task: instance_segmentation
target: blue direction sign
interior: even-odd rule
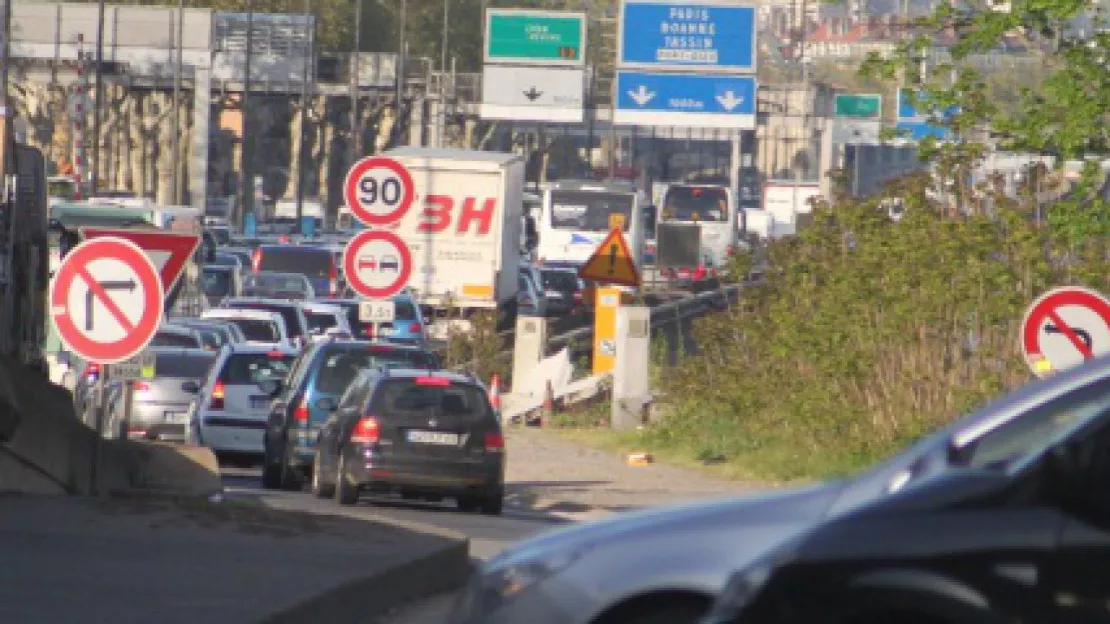
[[[914,141],[918,141],[930,136],[938,140],[948,140],[953,136],[950,128],[930,123],[933,119],[926,115],[920,115],[909,98],[909,90],[899,88],[896,127],[900,136]],[[954,114],[959,108],[952,107],[942,113],[942,117],[946,118]]]
[[[614,123],[621,125],[750,129],[755,128],[756,81],[754,76],[739,76],[637,72],[619,71],[617,79],[617,105],[614,115]]]
[[[754,6],[723,5],[697,2],[674,3],[639,0],[626,0],[621,5],[619,66],[647,69],[662,69],[691,68],[749,73],[756,72],[756,14]]]

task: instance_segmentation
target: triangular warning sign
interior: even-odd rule
[[[579,270],[579,275],[583,280],[637,287],[641,284],[639,272],[631,255],[626,241],[620,229],[615,227],[586,262]]]
[[[84,240],[89,240],[105,237],[117,237],[131,241],[141,248],[159,271],[163,284],[164,291],[168,296],[182,275],[187,264],[195,252],[201,241],[201,237],[194,234],[148,229],[112,229],[87,227],[81,229]]]

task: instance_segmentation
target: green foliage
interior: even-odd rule
[[[446,347],[442,354],[445,366],[450,369],[460,367],[475,374],[482,382],[488,382],[494,373],[499,374],[504,384],[508,382],[509,368],[510,364],[508,358],[502,356],[505,346],[503,338],[498,334],[496,314],[481,312],[470,316],[469,331],[452,327],[448,334]]]
[[[964,178],[988,147],[1004,150],[1056,156],[1058,168],[1067,160],[1087,161],[1085,176],[1069,195],[1051,208],[1049,222],[1055,242],[1067,245],[1110,235],[1110,207],[1098,194],[1104,178],[1097,169],[1097,159],[1104,157],[1110,144],[1106,130],[1110,117],[1110,81],[1105,80],[1110,38],[1102,19],[1086,0],[1041,0],[1011,3],[1009,12],[991,11],[988,4],[975,5],[939,3],[933,15],[916,23],[916,35],[902,44],[890,59],[873,54],[860,70],[869,79],[912,86],[917,92],[914,103],[918,111],[951,128],[958,140],[942,145],[927,140],[921,144],[921,156],[942,164],[945,170],[937,175],[941,183]],[[1039,67],[1032,67],[1025,77],[1012,80],[987,79],[972,61],[974,56],[998,50],[1005,38],[1018,39],[1042,58]],[[936,35],[955,35],[956,43],[948,48],[951,60],[929,67],[925,65]],[[1086,13],[1096,17],[1093,36],[1066,29],[1076,17]],[[968,194],[956,192],[956,206],[966,205]],[[958,112],[945,120],[941,112],[958,106]]]
[[[1046,288],[1069,281],[1103,289],[1110,285],[1105,240],[1072,249],[1056,254],[1048,232],[1029,221],[1020,204],[997,198],[997,218],[949,219],[924,196],[925,179],[917,178],[890,190],[907,203],[903,221],[891,222],[877,200],[817,206],[813,225],[796,237],[769,245],[766,279],[745,289],[742,300],[730,311],[701,319],[694,328],[701,352],[661,375],[668,416],[644,435],[649,448],[681,449],[688,457],[722,457],[752,477],[782,479],[821,477],[852,471],[873,462],[1003,390],[1029,378],[1017,347],[1017,328],[1027,303]]]

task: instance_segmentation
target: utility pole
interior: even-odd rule
[[[183,204],[181,178],[181,154],[180,147],[181,135],[180,102],[183,65],[184,0],[178,0],[178,4],[176,16],[177,25],[176,41],[177,43],[173,90],[173,135],[172,184],[173,204],[178,205]]]
[[[99,182],[100,149],[101,139],[101,125],[103,98],[103,74],[102,70],[104,57],[104,28],[106,7],[105,0],[98,0],[97,36],[96,47],[96,61],[94,85],[95,93],[91,168],[90,195],[95,195]],[[81,180],[82,185],[87,181]]]
[[[240,151],[240,171],[238,213],[237,217],[239,229],[243,230],[246,215],[253,207],[253,187],[251,162],[253,157],[253,151],[251,147],[250,111],[249,104],[251,85],[251,66],[253,42],[253,13],[252,0],[245,0],[247,15],[247,27],[242,98],[240,102],[241,106],[242,132]]]
[[[398,58],[396,68],[397,75],[396,79],[395,108],[397,116],[397,122],[399,123],[403,101],[405,84],[406,60],[407,51],[406,30],[407,0],[401,0],[401,9],[399,18],[398,39]]]
[[[441,46],[439,93],[439,107],[437,141],[437,147],[443,147],[447,113],[446,96],[447,60],[447,50],[449,35],[449,0],[444,0],[443,9],[443,28]]]
[[[361,147],[362,129],[358,127],[359,113],[359,97],[361,62],[361,43],[360,38],[362,7],[362,0],[354,0],[355,7],[354,24],[354,41],[350,64],[350,135],[348,162],[352,165],[361,153]]]
[[[304,0],[304,11],[305,29],[301,92],[301,104],[299,124],[300,130],[300,143],[301,147],[298,153],[297,172],[297,188],[295,200],[295,204],[297,223],[296,227],[300,228],[305,193],[304,188],[305,177],[304,168],[306,150],[306,126],[307,126],[310,89],[309,85],[310,73],[310,65],[314,56],[314,45],[315,21],[310,14],[310,0]]]

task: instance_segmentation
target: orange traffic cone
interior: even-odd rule
[[[501,381],[498,373],[493,373],[490,383],[489,399],[491,406],[495,412],[500,413],[502,408],[501,399]]]
[[[553,389],[550,379],[546,383],[545,391],[541,414],[540,425],[542,427],[549,426],[554,413],[554,400]]]

